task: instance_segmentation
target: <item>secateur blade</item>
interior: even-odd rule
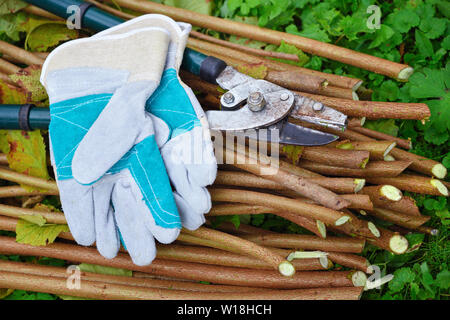
[[[290,123],[285,119],[267,128],[253,129],[234,132],[235,135],[247,137],[250,139],[267,142],[303,146],[314,146],[325,145],[335,141],[340,137],[331,134],[312,129],[306,128],[296,124]]]

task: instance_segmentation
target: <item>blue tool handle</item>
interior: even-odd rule
[[[75,13],[70,6],[76,6],[81,9],[79,10],[81,26],[98,32],[109,28],[124,22],[124,20],[100,9],[89,3],[78,0],[24,0],[29,3],[52,13],[62,18],[66,19]],[[217,58],[205,55],[194,50],[187,48],[184,54],[182,68],[198,76],[205,81],[216,84],[216,79],[225,68],[227,66],[225,62]]]
[[[17,104],[4,104],[0,106],[0,129],[20,130],[24,130],[28,131],[38,129],[42,129],[47,130],[50,123],[50,113],[49,108],[43,108],[30,104],[21,105]]]

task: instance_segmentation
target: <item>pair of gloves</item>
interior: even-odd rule
[[[61,204],[71,232],[77,243],[88,246],[95,242],[98,250],[105,258],[116,257],[122,243],[129,253],[136,265],[149,265],[156,256],[155,239],[162,243],[170,243],[178,237],[181,227],[194,230],[204,223],[204,214],[210,210],[211,200],[206,186],[213,183],[218,171],[206,116],[191,89],[180,81],[178,74],[191,25],[177,22],[163,15],[149,14],[134,19],[87,38],[70,41],[58,47],[48,56],[42,69],[41,80],[49,95],[51,120],[49,130],[51,160],[60,193]]]

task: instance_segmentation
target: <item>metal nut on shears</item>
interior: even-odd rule
[[[248,107],[251,111],[256,112],[260,111],[265,107],[266,103],[264,96],[261,92],[256,91],[251,93],[250,92],[248,99],[247,98],[247,103]]]

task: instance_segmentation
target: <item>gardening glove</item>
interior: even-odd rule
[[[191,30],[191,25],[186,23],[177,23],[167,16],[156,14],[147,14],[131,20],[96,34],[95,37],[102,37],[156,25],[162,27],[170,32],[171,37],[165,69],[159,86],[147,102],[146,110],[163,121],[154,122],[156,132],[164,132],[168,126],[170,130],[168,142],[159,145],[169,177],[175,189],[174,195],[180,215],[183,227],[188,229],[195,230],[205,222],[204,215],[211,209],[211,199],[206,187],[214,182],[217,172],[217,165],[206,116],[192,90],[179,79],[178,73],[182,60],[188,37]]]
[[[163,144],[169,137],[169,128],[164,129],[160,122],[156,138],[152,116],[145,111],[145,104],[158,85],[163,71],[170,39],[167,31],[161,28],[145,28],[128,33],[100,38],[88,38],[71,41],[55,49],[46,60],[42,70],[41,81],[49,94],[51,120],[49,130],[52,163],[54,168],[62,205],[69,227],[76,241],[82,245],[91,245],[95,242],[100,253],[107,258],[115,257],[120,247],[121,237],[135,265],[145,265],[150,264],[156,254],[154,238],[163,243],[172,242],[178,236],[181,224],[167,174],[157,144]]]

